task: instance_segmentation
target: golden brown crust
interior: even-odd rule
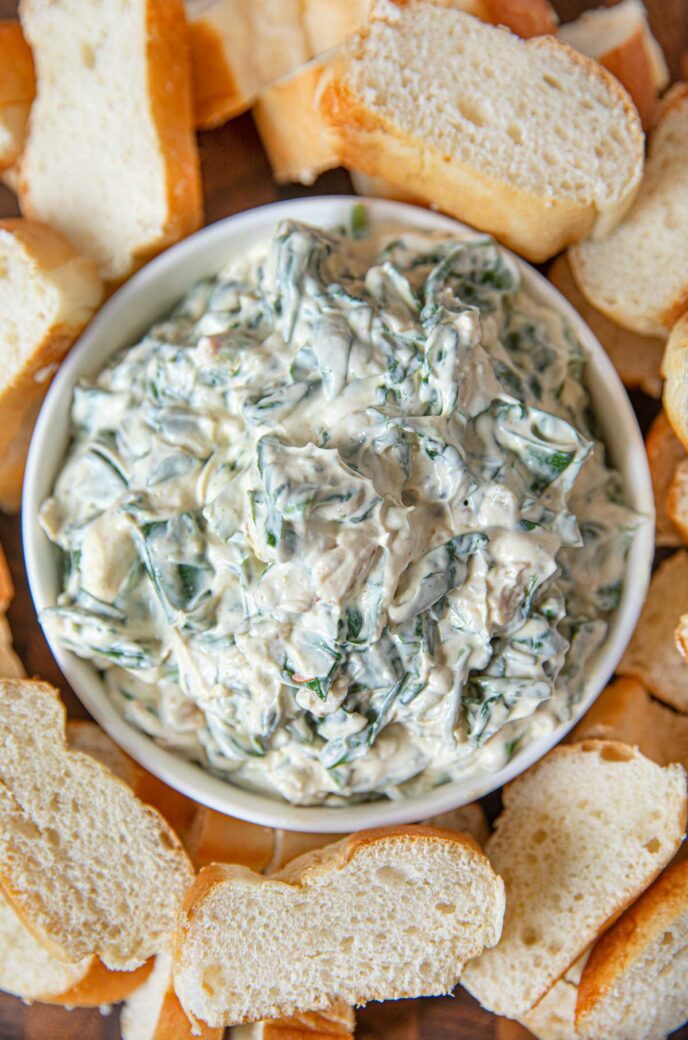
[[[0,106],[11,104],[31,104],[35,93],[35,76],[32,52],[23,34],[20,23],[16,21],[0,21],[0,68],[2,72],[0,79]]]
[[[593,203],[584,204],[567,199],[544,199],[465,164],[431,150],[422,142],[403,133],[391,121],[371,112],[346,83],[347,56],[341,54],[332,61],[332,78],[324,85],[319,108],[337,132],[339,152],[343,165],[374,176],[381,176],[393,180],[399,169],[404,169],[418,196],[454,216],[486,231],[531,261],[541,262],[587,236],[602,218]],[[638,156],[641,163],[643,137],[636,111],[625,91],[614,77],[599,65],[549,36],[533,38],[522,45],[527,47],[565,50],[571,62],[583,67],[589,78],[602,79],[626,118],[630,131],[636,138]],[[613,210],[603,215],[605,225],[615,223],[630,205],[637,189],[637,184]],[[370,30],[365,28],[354,38],[359,52]]]
[[[261,93],[253,110],[253,115],[277,183],[292,181],[310,184],[321,172],[340,165],[337,136],[317,106],[317,98],[323,78],[327,73],[328,58],[322,58],[308,63],[293,74],[274,83]]]
[[[688,859],[667,868],[657,879],[617,921],[595,945],[586,964],[579,984],[575,1018],[577,1027],[609,991],[614,982],[629,969],[646,948],[671,926],[676,919],[688,912]]]
[[[62,994],[41,996],[41,1002],[70,1007],[94,1007],[121,1002],[146,981],[152,970],[154,962],[152,958],[145,964],[131,972],[119,971],[109,971],[98,958],[94,958],[86,975],[77,983]]]
[[[7,559],[1,545],[0,548],[0,614],[6,613],[14,596],[14,587]]]
[[[665,382],[663,400],[666,415],[676,435],[681,441],[684,447],[688,452],[688,314],[677,322],[672,330],[667,343],[663,363]]]
[[[149,1040],[195,1040],[222,1040],[224,1033],[224,1028],[213,1028],[201,1022],[196,1023],[195,1030],[182,1008],[170,981],[169,987],[164,997],[154,1032]]]
[[[645,33],[640,26],[633,34],[619,45],[601,56],[599,60],[619,81],[627,91],[636,106],[644,129],[648,129],[654,123],[657,107],[657,93],[654,69],[647,47]]]
[[[670,485],[677,467],[686,457],[685,449],[676,436],[664,411],[660,411],[655,418],[647,434],[645,444],[652,482],[656,513],[655,538],[657,544],[666,547],[675,547],[681,545],[681,538],[669,512],[667,498]]]
[[[147,0],[146,10],[148,83],[152,117],[160,140],[160,150],[164,160],[168,203],[168,221],[161,238],[139,252],[139,259],[144,260],[201,227],[203,222],[202,192],[199,160],[194,132],[190,50],[187,24],[182,0]]]
[[[227,62],[226,54],[221,37],[213,27],[200,19],[188,23],[191,54],[191,67],[195,126],[200,129],[213,129],[250,107],[251,100],[243,94]]]
[[[485,7],[486,19],[492,23],[505,26],[524,39],[544,35],[551,35],[555,33],[557,28],[557,17],[548,0],[485,0]]]
[[[185,843],[197,871],[213,863],[238,864],[261,873],[268,865],[273,855],[274,831],[270,828],[257,825],[223,814],[203,806],[195,806],[196,812]]]

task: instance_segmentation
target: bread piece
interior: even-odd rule
[[[645,174],[637,199],[618,228],[604,239],[584,242],[570,250],[570,257],[575,278],[589,302],[619,324],[639,333],[658,336],[665,335],[688,305],[688,86],[680,84],[673,87],[660,106],[657,125],[650,136]]]
[[[213,862],[240,864],[258,872],[265,871],[273,855],[276,836],[280,832],[231,817],[203,806],[196,806],[194,819],[185,838],[185,845],[197,871]]]
[[[537,1040],[578,1040],[575,1028],[575,1011],[579,981],[588,953],[579,959],[551,989],[537,1006],[523,1017],[522,1023]]]
[[[165,948],[173,929],[181,898],[194,872],[174,832],[156,811],[142,804],[124,783],[91,757],[67,749],[65,741],[65,711],[56,690],[41,682],[2,680],[0,684],[0,874],[0,885],[22,920],[53,955],[70,963],[96,953],[110,969],[131,970]]]
[[[490,829],[485,812],[480,802],[472,802],[453,810],[435,816],[426,821],[427,825],[468,834],[482,849],[486,844],[490,833]]]
[[[593,705],[577,725],[568,738],[570,742],[591,739],[615,740],[638,748],[647,757],[662,766],[678,761],[688,770],[688,717],[680,715],[653,699],[639,682],[630,678],[620,678],[613,681],[600,695]]]
[[[14,588],[11,575],[5,554],[0,545],[0,678],[22,678],[26,674],[23,665],[13,648],[12,635],[6,613],[14,596]]]
[[[303,0],[306,31],[312,53],[317,55],[341,43],[349,36],[366,25],[376,0]],[[548,0],[467,0],[433,0],[439,5],[457,8],[485,21],[505,26],[524,38],[556,32],[557,16]]]
[[[172,976],[172,963],[170,954],[163,954],[156,957],[155,968],[145,983],[131,995],[123,1007],[120,1019],[121,1040],[194,1040],[222,1040],[224,1030],[201,1026],[200,1031],[192,1032],[192,1026],[185,1014],[174,991]]]
[[[22,33],[21,25],[15,21],[0,21],[0,171],[4,171],[15,164],[22,150],[29,114],[35,91],[35,80],[32,53]]]
[[[201,184],[193,125],[187,28],[182,0],[114,0],[107,4],[84,3],[80,0],[21,0],[20,12],[25,34],[33,50],[39,88],[31,113],[28,136],[21,161],[19,191],[22,213],[56,227],[83,253],[95,259],[105,280],[118,282],[130,275],[139,265],[202,225]]]
[[[213,0],[209,3],[190,0],[187,4],[191,42],[195,122],[199,128],[212,128],[252,106],[261,89],[300,66],[311,56],[301,18],[300,0]]]
[[[652,482],[656,516],[655,533],[656,544],[661,547],[675,547],[681,545],[681,537],[667,510],[667,496],[676,468],[686,457],[685,449],[673,431],[665,413],[661,411],[654,420],[647,434],[645,444]]]
[[[234,1024],[327,1008],[337,998],[351,1003],[448,992],[454,985],[465,961],[499,938],[504,907],[503,885],[471,838],[432,828],[412,827],[363,832],[300,857],[269,880],[242,868],[214,865],[202,871],[186,896],[175,953],[175,989],[187,1013],[211,1025]]]
[[[635,195],[642,172],[643,136],[636,110],[616,80],[600,66],[547,36],[524,42],[506,30],[489,26],[458,10],[419,2],[399,8],[389,4],[386,19],[378,18],[344,44],[333,63],[333,78],[323,86],[321,109],[340,134],[342,163],[353,169],[394,180],[400,169],[419,197],[492,234],[531,260],[543,260],[590,233],[603,234],[619,221]],[[499,76],[485,76],[486,67],[500,70]]]
[[[664,560],[653,574],[647,598],[636,629],[617,669],[618,674],[635,678],[657,697],[679,711],[688,711],[688,665],[676,647],[674,633],[681,615],[688,612],[688,552],[683,550]]]
[[[644,127],[651,127],[654,118],[658,96],[670,82],[669,71],[662,51],[649,26],[645,7],[641,0],[622,0],[618,4],[584,12],[576,21],[561,26],[558,31],[558,38],[585,55],[600,62],[622,83],[636,105]]]
[[[337,135],[318,108],[320,88],[327,73],[329,59],[327,55],[315,59],[291,74],[275,82],[261,93],[253,110],[253,115],[276,181],[281,184],[289,181],[310,185],[324,171],[340,165]]]
[[[44,225],[18,219],[0,221],[0,387],[0,508],[8,512],[19,509],[24,467],[34,420],[53,373],[75,339],[90,319],[102,299],[103,288],[94,262],[81,256],[55,232]]]
[[[553,262],[548,274],[549,279],[569,301],[589,326],[606,351],[626,388],[639,388],[652,397],[660,399],[662,392],[661,365],[665,344],[665,339],[635,334],[611,321],[589,304],[575,282],[567,255],[563,254]]]
[[[660,1040],[688,1020],[688,861],[669,867],[595,946],[586,965],[579,985],[576,1012],[576,1029],[583,1040],[617,1040],[621,1037],[631,1037],[635,1040]]]
[[[673,525],[679,533],[683,543],[688,543],[688,458],[684,457],[677,465],[668,487],[666,498],[666,511]]]
[[[83,1007],[97,1006],[121,1001],[143,983],[152,968],[152,962],[132,972],[109,972],[96,957],[90,956],[74,964],[63,963],[50,954],[37,939],[33,937],[4,897],[0,893],[0,989],[28,1001]]]
[[[663,361],[663,373],[666,381],[663,398],[666,415],[676,435],[682,443],[684,448],[688,451],[688,315],[678,320],[672,331],[668,340]]]
[[[686,777],[681,765],[660,768],[635,749],[619,743],[593,740],[574,745],[559,746],[504,789],[504,808],[485,850],[495,869],[505,878],[507,907],[502,937],[498,945],[467,965],[461,982],[487,1009],[519,1019],[534,1007],[605,928],[654,878],[669,861],[682,841],[686,820]]]

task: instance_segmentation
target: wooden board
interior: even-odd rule
[[[281,199],[306,195],[352,193],[349,175],[340,170],[324,174],[310,190],[297,185],[279,189],[274,183],[249,113],[215,131],[199,135],[207,222],[211,223],[239,211]],[[501,1020],[483,1011],[460,986],[452,997],[371,1005],[358,1013],[357,1039],[368,1040],[526,1040],[531,1035],[514,1023]],[[26,581],[22,554],[19,519],[0,515],[0,540],[7,553],[17,593],[9,613],[16,648],[30,675],[38,675],[60,687],[72,716],[86,717],[86,713],[58,669],[37,624]],[[0,994],[0,1040],[119,1040],[118,1009],[103,1015],[97,1010],[71,1011],[39,1005],[28,1007],[16,999]],[[688,53],[688,0],[645,0],[654,32],[665,50],[673,78],[681,76],[684,56]],[[570,20],[586,9],[598,5],[581,0],[553,0],[562,21]],[[16,201],[11,193],[0,186],[0,217],[18,215]],[[638,395],[637,408],[645,425],[657,406]],[[0,19],[15,16],[16,0],[0,0]],[[674,1040],[688,1040],[688,1025],[674,1034]]]

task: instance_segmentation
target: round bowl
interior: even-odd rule
[[[502,770],[472,775],[402,801],[383,800],[344,807],[298,807],[266,795],[250,792],[216,777],[175,753],[165,750],[124,720],[109,700],[100,677],[93,665],[49,640],[54,657],[82,702],[108,734],[145,768],[185,794],[221,812],[264,825],[316,832],[340,832],[415,821],[455,808],[497,789],[539,759],[567,733],[608,682],[632,633],[646,593],[654,550],[652,489],[641,434],[625,390],[604,350],[573,308],[545,278],[517,257],[525,285],[547,304],[567,315],[588,355],[587,382],[612,460],[623,476],[630,505],[644,517],[630,550],[622,599],[610,625],[608,637],[594,659],[585,692],[570,720],[526,744]],[[105,304],[70,353],[55,378],[41,410],[32,440],[25,479],[22,516],[24,549],[31,592],[37,612],[55,603],[59,587],[57,552],[38,525],[39,506],[50,493],[68,445],[70,408],[74,386],[82,376],[97,373],[115,351],[133,343],[201,277],[214,273],[233,258],[269,238],[279,221],[289,217],[319,225],[347,224],[354,197],[319,197],[288,201],[250,210],[208,227],[173,247],[142,269]],[[424,229],[439,229],[451,233],[471,231],[456,221],[415,206],[383,200],[365,200],[369,219]]]

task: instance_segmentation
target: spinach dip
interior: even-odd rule
[[[607,465],[584,383],[585,356],[567,320],[525,290],[514,262],[488,237],[459,238],[410,230],[367,230],[357,207],[349,229],[325,230],[289,221],[281,224],[268,247],[195,286],[170,315],[74,391],[70,451],[39,519],[63,557],[62,592],[41,618],[50,636],[101,670],[108,694],[127,719],[160,742],[235,783],[305,805],[407,797],[459,777],[501,768],[516,749],[570,716],[619,599],[636,517],[625,504],[620,476]]]

